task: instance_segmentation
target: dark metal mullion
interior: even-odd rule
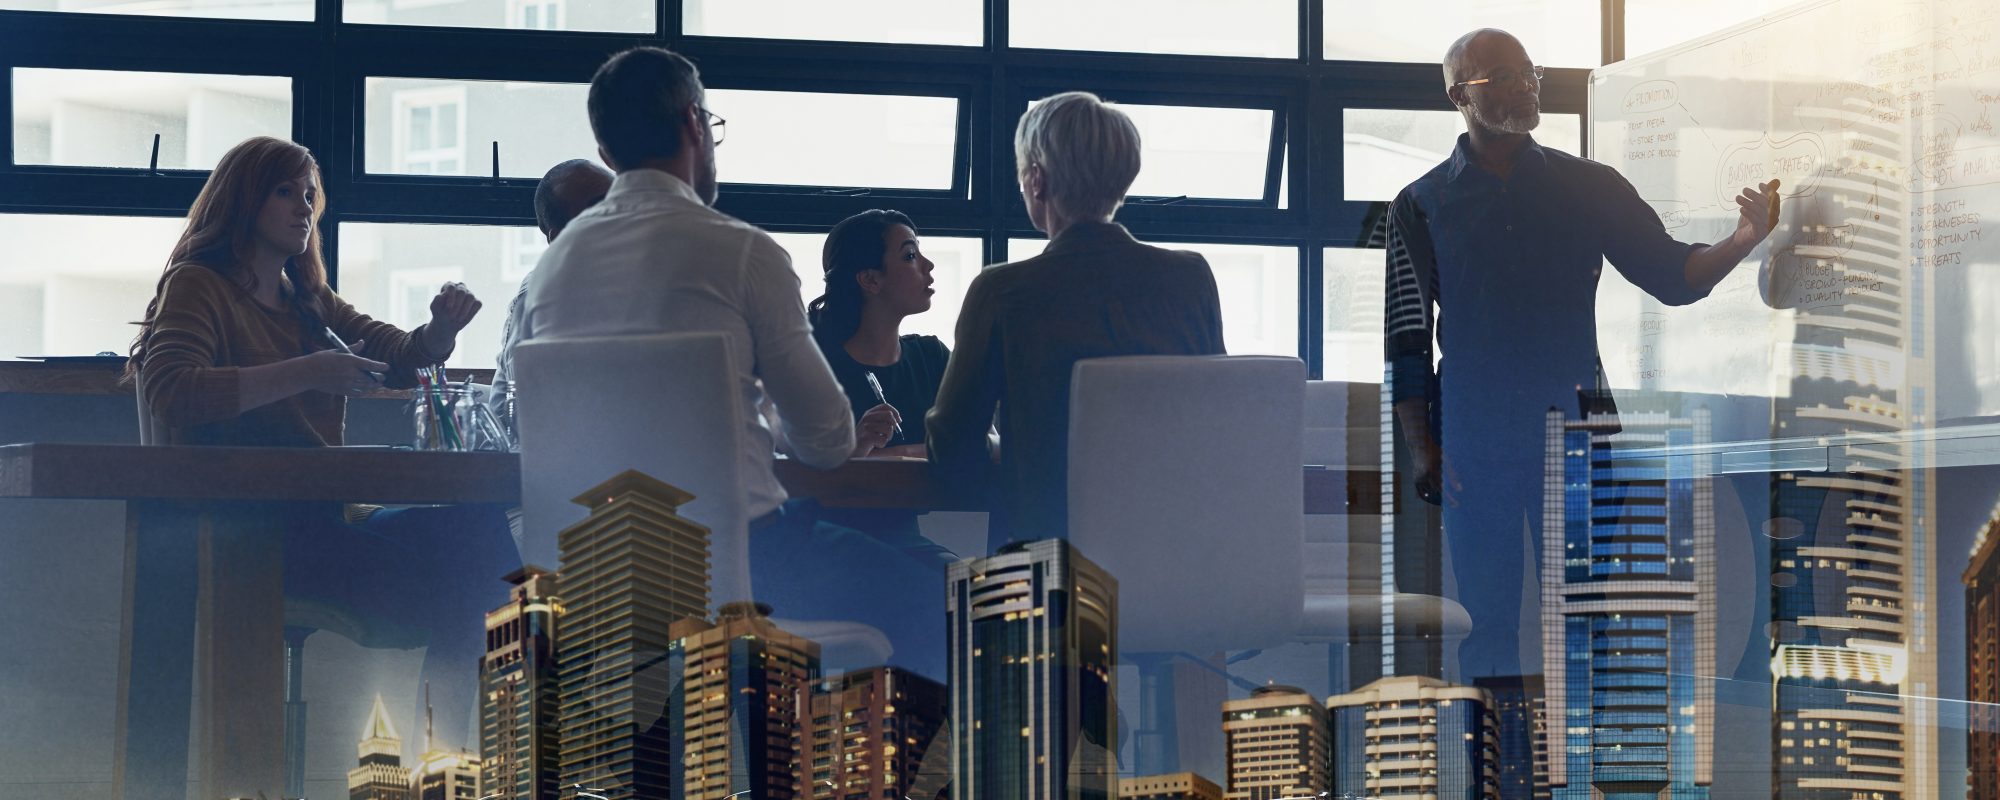
[[[1287,122],[1292,185],[1287,204],[1295,216],[1306,223],[1308,232],[1301,251],[1299,356],[1305,363],[1309,378],[1319,380],[1326,376],[1323,335],[1324,317],[1324,262],[1319,203],[1311,189],[1320,184],[1318,173],[1327,172],[1327,163],[1338,164],[1339,156],[1320,158],[1319,141],[1311,137],[1324,113],[1321,89],[1324,81],[1325,25],[1325,0],[1300,0],[1302,61],[1308,65],[1305,90]]]
[[[337,51],[341,22],[342,0],[316,0],[314,21],[320,47],[313,61],[318,66],[314,74],[294,78],[295,137],[320,159],[323,188],[323,204],[345,192],[350,182],[351,164],[358,154],[350,148],[342,146],[341,132],[345,127],[339,117],[345,92],[341,79]],[[329,286],[338,292],[340,260],[339,218],[334,212],[337,207],[329,204],[320,224],[322,251]],[[331,185],[340,187],[337,193]]]
[[[1010,0],[986,0],[985,25],[989,80],[984,130],[975,132],[972,145],[984,147],[986,180],[973,185],[974,207],[984,209],[988,233],[986,242],[987,264],[998,264],[1008,260],[1007,241],[1018,220],[1025,220],[1024,208],[1019,201],[1013,161],[1012,135],[1015,121],[1026,106],[1010,85],[1006,56],[1010,51]]]
[[[685,36],[684,25],[684,9],[683,0],[655,0],[655,8],[657,16],[654,35],[661,45],[671,48]]]

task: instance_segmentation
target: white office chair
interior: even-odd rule
[[[1138,675],[1120,694],[1133,694],[1121,716],[1131,721],[1129,767],[1143,775],[1198,769],[1214,748],[1199,728],[1182,734],[1184,713],[1209,716],[1227,695],[1222,677],[1200,670],[1217,651],[1262,649],[1295,640],[1303,610],[1301,437],[1304,367],[1296,358],[1147,356],[1083,360],[1074,367],[1068,465],[1070,540],[1084,557],[1103,567],[1119,583],[1119,661]]]
[[[1255,356],[1142,356],[1083,360],[1076,364],[1072,389],[1068,477],[1070,542],[1120,582],[1120,646],[1131,653],[1250,649],[1290,640],[1298,631],[1302,607],[1302,481],[1300,476],[1304,367],[1298,359]]]
[[[630,468],[690,492],[696,498],[679,510],[683,516],[710,529],[711,604],[750,599],[745,499],[740,460],[747,425],[726,340],[719,332],[533,340],[517,346],[514,356],[522,483],[524,563],[558,564],[557,533],[586,517],[586,509],[572,500],[595,485]]]

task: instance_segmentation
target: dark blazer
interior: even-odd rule
[[[985,269],[971,284],[958,320],[954,350],[926,424],[932,460],[944,479],[959,487],[983,479],[990,459],[986,436],[997,406],[1002,455],[990,535],[994,547],[1006,541],[1067,537],[1067,452],[1073,364],[1085,358],[1134,355],[1208,355],[1224,353],[1220,305],[1214,275],[1201,255],[1141,244],[1116,223],[1080,223],[1063,230],[1038,257]]]

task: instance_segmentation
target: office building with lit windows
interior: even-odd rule
[[[1227,800],[1273,800],[1283,797],[1315,797],[1330,788],[1331,738],[1327,709],[1321,701],[1303,689],[1287,686],[1268,686],[1256,688],[1248,698],[1229,701],[1222,705],[1222,726],[1226,742]]]
[[[1009,544],[992,556],[961,561],[948,568],[948,665],[953,743],[952,800],[1114,800],[1117,791],[1115,689],[1117,583],[1065,541],[1052,539]]]
[[[1497,800],[1499,793],[1499,744],[1489,695],[1483,690],[1419,676],[1384,678],[1355,691],[1330,698],[1327,703],[1333,733],[1332,796],[1356,798],[1434,798],[1454,800]]]
[[[801,759],[801,723],[807,720],[811,691],[820,674],[820,645],[778,628],[769,617],[773,609],[763,604],[739,602],[722,605],[715,620],[683,619],[672,626],[678,649],[664,666],[674,672],[679,684],[667,698],[662,723],[676,729],[675,748],[684,768],[682,788],[672,795],[697,800],[721,800],[738,794],[771,800],[795,800],[809,796],[804,789],[807,765]]]
[[[530,565],[505,577],[513,585],[508,603],[486,614],[486,651],[480,665],[481,795],[502,794],[524,800],[555,800],[560,782],[558,707],[560,686],[556,669],[556,628],[563,609],[555,594],[556,574]]]
[[[1548,412],[1542,572],[1543,654],[1548,732],[1546,776],[1551,795],[1558,800],[1586,800],[1608,796],[1669,796],[1678,800],[1702,800],[1713,782],[1714,681],[1715,667],[1716,574],[1712,482],[1707,476],[1709,457],[1690,450],[1709,441],[1709,411],[1697,408],[1685,418],[1627,403],[1614,411],[1586,402],[1582,419],[1571,421],[1558,409]],[[1516,741],[1516,731],[1502,730],[1502,743]],[[1531,766],[1526,758],[1502,769]],[[1518,777],[1506,790],[1521,791]]]
[[[806,775],[807,795],[814,800],[838,800],[859,795],[873,798],[931,796],[948,781],[948,735],[945,730],[947,695],[945,686],[897,667],[875,667],[816,682],[809,693],[809,717],[801,719],[800,756]]]
[[[1543,675],[1482,677],[1474,680],[1474,685],[1487,691],[1493,697],[1493,711],[1499,740],[1500,800],[1550,800],[1547,711]]]
[[[575,498],[590,509],[588,516],[557,536],[562,564],[556,590],[565,607],[556,647],[560,694],[558,717],[562,786],[578,785],[638,797],[664,797],[681,792],[682,752],[673,740],[674,726],[660,723],[659,710],[681,675],[664,663],[679,653],[673,626],[682,620],[706,618],[708,597],[708,530],[678,515],[678,508],[693,499],[688,493],[638,472],[627,471]]]

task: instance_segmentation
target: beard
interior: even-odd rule
[[[1496,133],[1514,135],[1528,134],[1539,126],[1540,119],[1539,109],[1521,114],[1516,114],[1506,110],[1493,114],[1474,106],[1474,116],[1480,125]]]
[[[706,205],[713,206],[719,197],[719,182],[713,147],[711,146],[701,161],[697,163],[694,185],[697,194]]]

